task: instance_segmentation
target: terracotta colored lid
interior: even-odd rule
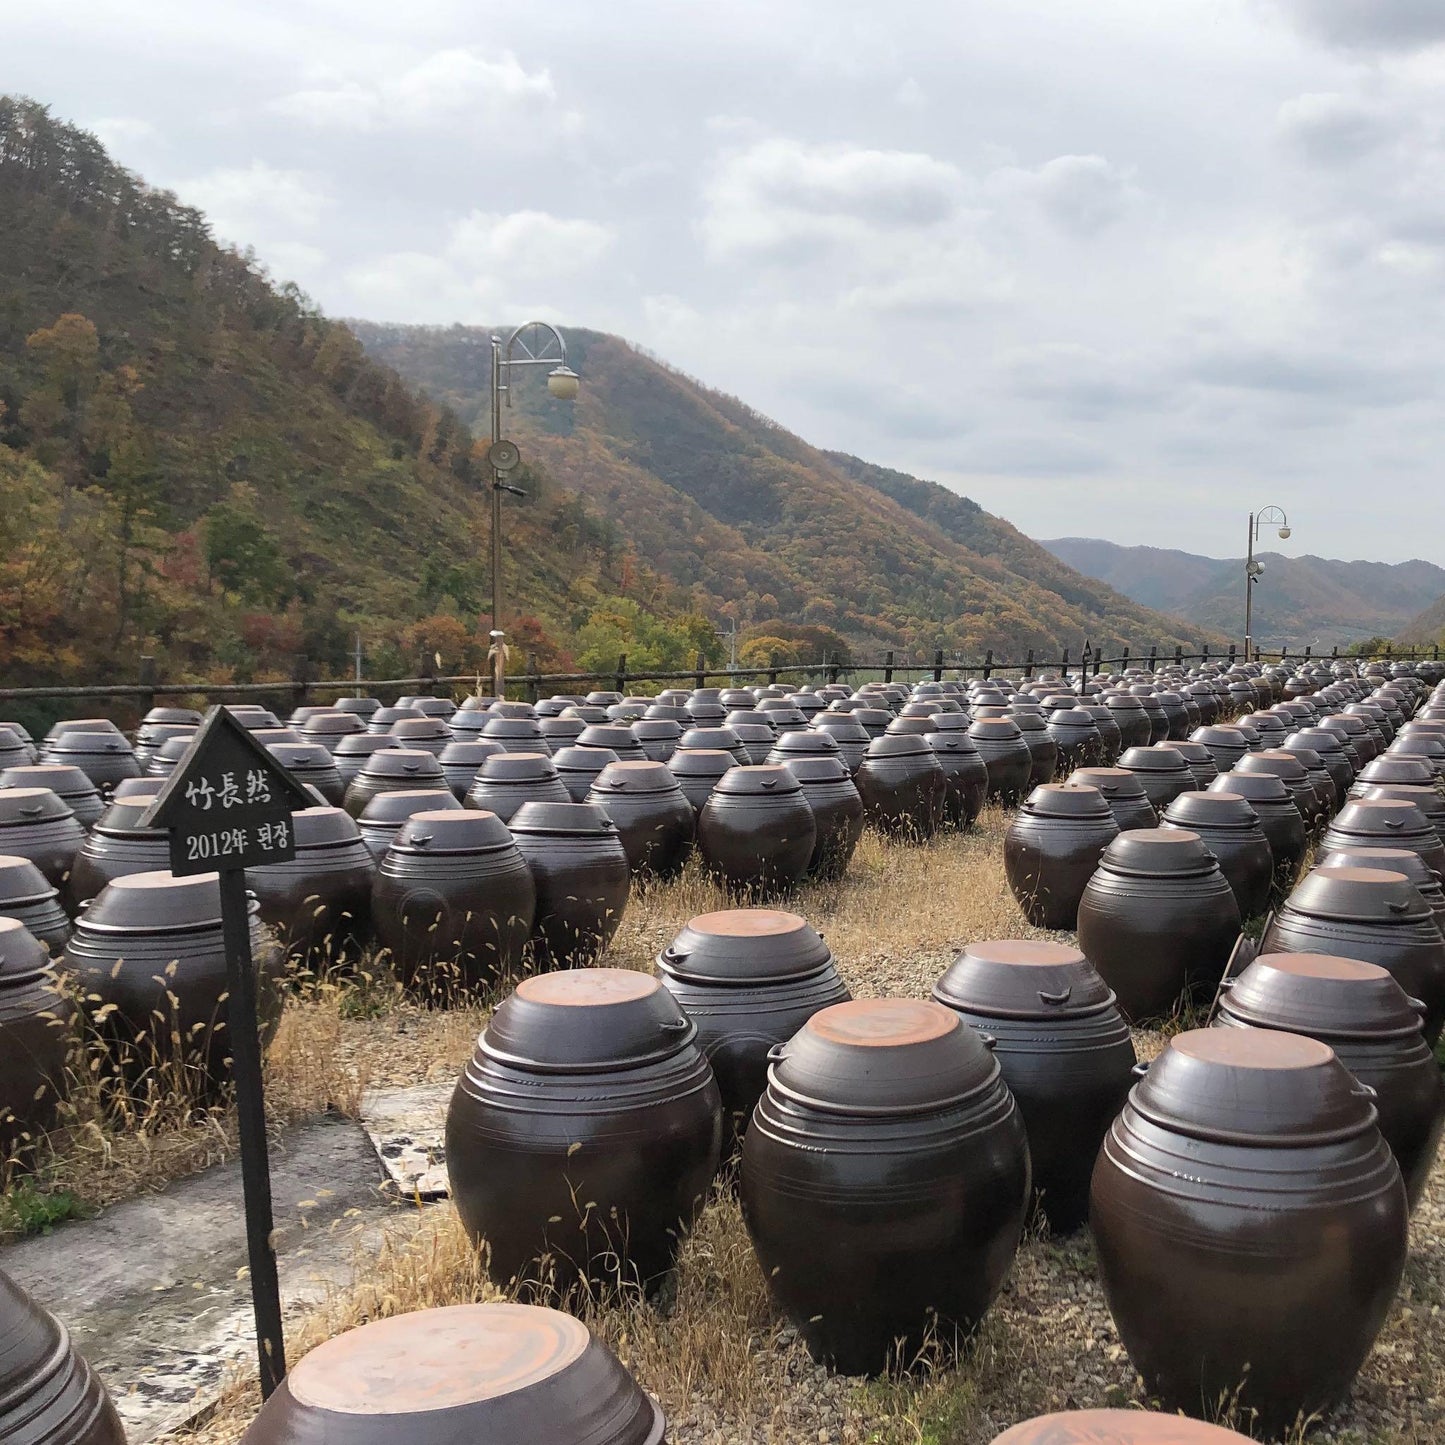
[[[462,810],[463,806],[448,788],[440,789],[413,789],[393,791],[379,794],[368,800],[358,820],[362,825],[400,823],[421,811]]]
[[[589,724],[578,738],[576,745],[584,747],[609,748],[622,756],[629,752],[634,752],[638,746],[636,738],[629,726],[617,724]]]
[[[1307,773],[1304,765],[1296,754],[1280,749],[1267,749],[1260,752],[1246,755],[1236,763],[1234,771],[1236,775],[1271,773],[1290,783],[1306,782]]]
[[[1147,799],[1147,794],[1137,773],[1127,769],[1117,767],[1078,768],[1068,777],[1070,783],[1094,787],[1107,798],[1132,799]]]
[[[1007,716],[1012,719],[1021,733],[1047,734],[1049,725],[1045,720],[1041,712],[1037,710],[1023,709],[1010,706]],[[975,717],[980,721],[986,721],[992,716],[997,715],[986,709],[975,709]]]
[[[365,779],[413,779],[420,782],[442,779],[441,764],[436,755],[426,750],[395,748],[375,752],[367,759],[358,776]]]
[[[727,770],[719,779],[714,789],[715,794],[734,796],[778,796],[802,793],[800,783],[793,773],[782,765],[739,765]]]
[[[45,973],[50,967],[50,956],[45,946],[33,936],[19,919],[0,916],[0,986],[14,984],[31,980]]]
[[[408,707],[396,706],[392,707],[384,707],[376,711],[369,720],[369,727],[373,729],[388,728],[399,721],[421,719],[426,716],[416,709]]]
[[[1182,794],[1168,805],[1163,815],[1163,822],[1174,827],[1186,829],[1204,828],[1237,830],[1243,832],[1262,832],[1258,816],[1249,801],[1236,792],[1222,791],[1191,791]]]
[[[281,743],[270,746],[268,750],[278,763],[289,770],[311,771],[332,769],[335,765],[331,753],[321,744],[303,742],[294,744]]]
[[[574,747],[561,748],[553,755],[552,762],[558,772],[600,773],[605,767],[619,762],[617,754],[609,749]]]
[[[304,732],[318,736],[337,737],[365,733],[365,721],[355,713],[334,711],[323,711],[308,718],[304,727]]]
[[[173,725],[198,727],[203,719],[200,713],[191,709],[168,706],[158,706],[149,710],[142,719],[142,725]]]
[[[1201,743],[1191,740],[1171,740],[1167,746],[1187,760],[1192,766],[1196,764],[1206,764],[1211,767],[1215,766],[1212,753]]]
[[[151,778],[152,790],[150,794],[131,795],[113,800],[95,824],[93,831],[105,836],[164,836],[161,830],[140,827],[140,820],[154,802],[164,780]]]
[[[213,872],[177,878],[168,871],[148,871],[111,880],[82,913],[77,928],[86,931],[145,933],[204,927],[221,927],[219,875]]]
[[[820,935],[799,915],[779,910],[748,908],[719,911],[695,916],[657,957],[658,971],[691,982],[723,986],[786,981],[811,976],[832,963],[832,955]]]
[[[73,817],[73,811],[56,793],[47,788],[0,788],[0,826],[26,826],[41,822],[48,822]]]
[[[1147,877],[1190,876],[1209,873],[1218,867],[1217,862],[1198,834],[1180,827],[1127,830],[1111,841],[1105,851],[1100,866],[1118,872]]]
[[[1369,1092],[1360,1086],[1326,1043],[1296,1033],[1262,1029],[1207,1028],[1174,1035],[1129,1095],[1132,1107],[1150,1121],[1170,1130],[1218,1142],[1271,1147],[1312,1145],[1356,1136],[1376,1126],[1377,1114]]]
[[[1432,786],[1397,784],[1373,784],[1366,785],[1360,801],[1392,801],[1415,806],[1434,827],[1435,820],[1445,813],[1445,795]]]
[[[641,718],[629,725],[634,737],[640,741],[662,739],[677,740],[685,737],[681,724],[674,719],[660,718]],[[555,718],[541,724],[545,735],[550,724],[566,730],[575,727],[577,732],[568,732],[568,736],[579,736],[583,726],[578,719]],[[729,731],[714,729],[704,730],[692,729],[689,734],[701,731]]]
[[[487,759],[506,753],[501,745],[493,741],[482,739],[475,740],[455,740],[447,744],[439,756],[439,762],[444,766],[448,764],[475,765],[479,768]],[[339,748],[337,755],[342,755]]]
[[[362,837],[354,819],[341,808],[327,805],[322,805],[292,812],[294,842],[297,850],[326,848],[356,842]]]
[[[1048,728],[1069,732],[1097,733],[1097,727],[1091,715],[1079,706],[1055,709],[1048,717]]]
[[[1217,747],[1230,750],[1247,751],[1248,743],[1243,733],[1234,725],[1209,725],[1195,729],[1190,735],[1191,740],[1202,744],[1207,747]]]
[[[1435,835],[1426,817],[1414,803],[1390,798],[1351,799],[1339,812],[1331,824],[1328,836],[1343,836],[1381,838]]]
[[[1356,781],[1360,784],[1401,784],[1434,787],[1436,776],[1433,767],[1420,755],[1386,754],[1374,758],[1361,769]]]
[[[726,726],[691,727],[681,734],[678,746],[680,750],[718,750],[731,751],[740,746],[741,740],[731,728]]]
[[[627,760],[610,763],[600,771],[592,786],[601,798],[612,793],[645,794],[668,793],[678,790],[676,776],[665,763]],[[737,765],[730,754],[692,753],[683,756],[693,759],[716,757],[726,758],[729,766]]]
[[[1042,1020],[1093,1015],[1114,1006],[1115,996],[1087,958],[1076,948],[1055,943],[1014,940],[996,940],[971,943],[960,952],[933,988],[933,997],[943,1004],[973,1014],[1002,1018]]]
[[[966,731],[935,731],[926,735],[924,739],[930,749],[937,755],[944,757],[952,755],[978,757],[978,750]]]
[[[735,730],[741,725],[758,725],[766,727],[773,735],[778,734],[775,725],[770,721],[767,713],[750,708],[739,708],[726,713],[725,724]],[[833,714],[827,716],[827,725],[829,732],[838,729],[846,730],[848,726],[859,727],[847,714]],[[819,727],[819,722],[815,720],[809,727]]]
[[[1291,743],[1297,743],[1322,755],[1337,753],[1344,754],[1344,744],[1338,732],[1322,726],[1309,727],[1292,732],[1285,738],[1285,746],[1289,747]]]
[[[35,788],[48,789],[62,797],[79,795],[98,796],[98,790],[80,767],[67,764],[43,763],[31,765],[17,765],[0,770],[0,789],[21,788]]]
[[[545,1071],[591,1071],[633,1067],[666,1058],[692,1043],[696,1031],[670,993],[653,976],[628,969],[590,968],[540,974],[524,980],[495,1010],[477,1045],[491,1059],[523,1069]]]
[[[530,801],[522,804],[506,825],[511,833],[532,836],[598,836],[616,834],[616,825],[600,805],[593,803]]]
[[[53,742],[66,732],[105,733],[120,736],[120,731],[114,722],[106,718],[84,718],[82,719],[63,719],[58,721],[51,727],[46,735],[46,742]]]
[[[1362,868],[1403,874],[1423,894],[1441,889],[1441,881],[1420,854],[1410,849],[1387,847],[1345,846],[1331,851],[1328,865],[1334,868]]]
[[[545,780],[558,777],[556,766],[551,756],[545,753],[499,751],[483,761],[476,775],[476,782],[505,784]]]
[[[667,764],[656,764],[668,769],[674,778],[682,776],[719,778],[729,769],[739,766],[736,756],[729,751],[717,749],[696,749],[675,751]]]
[[[1017,719],[1005,718],[979,718],[969,728],[969,735],[977,741],[981,739],[991,742],[1008,741],[1022,737]]]
[[[1152,746],[1138,746],[1127,749],[1120,759],[1119,766],[1126,770],[1142,773],[1163,774],[1187,774],[1192,777],[1188,763],[1182,755],[1165,743]]]
[[[1283,778],[1272,772],[1259,773],[1241,772],[1236,769],[1222,775],[1211,782],[1206,790],[1211,793],[1229,792],[1245,798],[1253,805],[1264,804],[1283,804],[1294,809],[1292,797]]]
[[[1224,1011],[1242,1021],[1262,1027],[1295,1031],[1317,1037],[1357,1039],[1419,1035],[1426,1006],[1410,998],[1386,969],[1362,960],[1313,954],[1260,954],[1241,974],[1225,981]]]
[[[24,857],[0,854],[0,898],[13,904],[55,897],[57,892],[32,861]]]
[[[132,749],[128,741],[116,731],[87,731],[67,730],[50,741],[47,747],[47,756],[81,756],[132,755]]]
[[[1287,900],[1285,907],[1310,916],[1354,922],[1393,925],[1413,923],[1431,919],[1433,915],[1428,903],[1403,874],[1372,869],[1327,866],[1316,868],[1297,884]]]
[[[933,1001],[887,998],[837,1003],[814,1014],[792,1039],[770,1052],[769,1088],[810,1106],[832,1112],[875,1115],[926,1111],[954,1104],[994,1085],[1000,1074],[997,1063],[975,1032],[964,1025],[956,1013]]]
[[[824,755],[836,757],[840,751],[839,740],[828,731],[816,730],[811,727],[782,734],[775,743],[773,751],[792,757],[812,755]]]
[[[1045,817],[1092,820],[1096,821],[1113,818],[1103,792],[1096,787],[1071,781],[1063,784],[1043,784],[1033,790],[1021,807],[1021,812]]]
[[[430,809],[413,813],[400,827],[391,847],[403,851],[432,855],[443,854],[468,854],[506,849],[512,846],[511,832],[491,811],[455,807]]]
[[[865,707],[852,710],[851,717],[863,727],[885,727],[893,715],[885,708]]]

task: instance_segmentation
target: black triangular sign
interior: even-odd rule
[[[141,825],[167,830],[170,838],[171,871],[178,876],[215,871],[230,871],[290,860],[295,856],[291,812],[314,806],[315,800],[223,705],[210,707],[192,742],[141,821]]]

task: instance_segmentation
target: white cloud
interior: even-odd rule
[[[1303,32],[1324,41],[1350,49],[1377,51],[1410,50],[1445,42],[1445,7],[1437,0],[1277,0],[1285,12]]]
[[[580,271],[596,264],[615,242],[615,231],[609,226],[587,219],[556,217],[544,212],[530,210],[503,215],[473,211],[452,226],[446,249],[447,258],[458,264],[505,271],[528,278],[551,278]]]
[[[1303,94],[1283,103],[1278,111],[1278,126],[1282,137],[1310,160],[1327,165],[1358,160],[1388,141],[1396,131],[1395,121],[1377,106],[1337,92]]]
[[[177,186],[180,199],[204,212],[218,236],[231,243],[243,246],[291,237],[294,232],[315,230],[331,204],[325,185],[314,176],[298,170],[277,169],[258,159],[244,166],[221,168]]]
[[[998,193],[1028,197],[1060,229],[1075,236],[1093,236],[1123,217],[1133,189],[1128,176],[1101,155],[1068,155],[1055,157],[1036,169],[1000,168],[990,179],[990,188]]]
[[[124,152],[156,137],[157,129],[150,121],[134,116],[112,116],[90,122],[88,126],[109,150]]]

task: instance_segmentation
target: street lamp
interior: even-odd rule
[[[577,397],[580,377],[567,366],[565,342],[557,328],[549,323],[534,321],[518,326],[504,341],[496,334],[491,335],[491,443],[487,455],[492,494],[491,521],[492,600],[491,652],[493,694],[499,698],[505,696],[506,665],[505,634],[502,625],[502,587],[501,498],[504,491],[520,496],[526,493],[504,479],[520,463],[520,453],[514,443],[502,437],[501,415],[502,397],[505,392],[508,408],[512,405],[511,371],[514,366],[548,366],[547,389],[553,398],[570,402]]]
[[[1249,514],[1249,524],[1247,558],[1245,568],[1246,588],[1244,653],[1246,662],[1250,661],[1252,649],[1252,596],[1254,587],[1264,571],[1263,565],[1254,559],[1254,547],[1259,535],[1260,527],[1266,523],[1278,526],[1278,537],[1285,541],[1292,535],[1285,512],[1277,506],[1268,506]]]

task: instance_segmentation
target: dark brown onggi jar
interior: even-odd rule
[[[1423,1034],[1433,1049],[1445,1024],[1445,940],[1429,905],[1403,874],[1374,869],[1319,867],[1302,879],[1273,917],[1260,940],[1259,952],[1317,953],[1372,962],[1387,969],[1410,997],[1421,999],[1426,1007]]]
[[[1383,848],[1349,848],[1333,854],[1329,865],[1338,868],[1364,868],[1403,874],[1427,902],[1438,925],[1445,931],[1445,889],[1438,878],[1417,853],[1405,849]]]
[[[770,765],[734,767],[720,778],[698,818],[697,849],[710,872],[732,891],[765,895],[787,890],[804,878],[816,844],[816,824],[799,782],[786,767]]]
[[[1066,780],[1072,784],[1095,787],[1105,799],[1120,831],[1158,827],[1159,819],[1139,776],[1123,767],[1078,769]]]
[[[1392,801],[1412,804],[1418,808],[1438,837],[1445,841],[1445,794],[1432,787],[1394,784],[1370,784],[1364,791],[1361,798],[1366,801]]]
[[[738,765],[736,757],[729,751],[722,749],[694,749],[675,752],[666,765],[694,812],[694,820],[700,814],[718,780],[731,768]]]
[[[1015,1254],[1030,1195],[1028,1153],[1022,1117],[987,1046],[951,1010],[931,1001],[882,999],[841,1003],[820,1011],[772,1055],[767,1084],[744,1138],[741,1177],[742,1212],[771,1291],[817,1359],[846,1374],[872,1374],[911,1360],[927,1336],[945,1345],[976,1327],[1003,1283]]]
[[[247,870],[247,880],[258,901],[262,919],[275,930],[289,958],[315,974],[336,967],[354,967],[371,935],[371,894],[377,865],[356,823],[341,807],[319,806],[292,813],[294,859]]]
[[[1005,873],[1014,898],[1032,926],[1071,931],[1076,925],[1079,902],[1107,847],[1120,833],[1104,796],[1092,786],[1071,784],[1046,784],[1035,789],[1011,818],[1004,842]]]
[[[943,767],[927,742],[919,736],[885,734],[873,740],[854,777],[868,821],[881,831],[891,835],[918,840],[929,838],[937,831],[944,810],[947,785]]]
[[[1104,1408],[1076,1410],[1045,1415],[1020,1423],[996,1437],[992,1445],[1247,1445],[1248,1437],[1209,1423],[1181,1416],[1141,1410]]]
[[[1208,793],[1227,793],[1244,798],[1258,818],[1274,858],[1277,885],[1286,887],[1295,874],[1307,848],[1308,840],[1305,823],[1283,779],[1271,774],[1231,773],[1221,775],[1208,789]]]
[[[625,760],[608,764],[595,780],[586,800],[601,806],[614,823],[634,875],[649,874],[664,880],[675,877],[682,869],[693,847],[695,823],[694,809],[666,764]]]
[[[1219,775],[1219,771],[1209,750],[1202,745],[1191,740],[1170,740],[1169,747],[1185,759],[1194,777],[1195,787],[1200,790],[1206,789]]]
[[[807,875],[820,881],[833,881],[843,876],[863,831],[865,807],[850,775],[839,756],[805,755],[789,759],[784,765],[797,781],[812,812],[815,828],[815,844],[806,869]]]
[[[677,1249],[701,1207],[718,1163],[722,1136],[722,1104],[713,1074],[697,1043],[695,1027],[657,979],[631,970],[600,968],[545,974],[524,980],[492,1015],[454,1092],[447,1117],[445,1145],[452,1197],[469,1236],[488,1247],[486,1267],[494,1282],[543,1279],[564,1290],[583,1275],[600,1284],[655,1286],[673,1265]]]
[[[1156,812],[1162,814],[1171,802],[1182,793],[1196,789],[1194,774],[1183,756],[1166,744],[1141,748],[1130,748],[1120,757],[1120,769],[1134,773],[1139,779]]]
[[[1028,780],[1020,792],[1053,781],[1059,770],[1059,744],[1042,715],[1037,712],[1015,707],[991,712],[974,709],[974,717],[981,721],[994,717],[1000,717],[1014,722],[1029,753],[1031,762]]]
[[[599,748],[581,748],[576,746],[559,749],[551,759],[573,802],[585,802],[595,780],[605,767],[620,760],[611,750]]]
[[[7,767],[0,774],[0,789],[21,788],[42,788],[51,790],[71,809],[83,829],[91,829],[104,812],[106,805],[96,787],[82,770],[75,766],[52,763]]]
[[[85,907],[65,950],[63,968],[80,993],[97,1033],[107,1041],[106,1066],[120,1074],[132,1089],[209,1100],[218,1097],[229,1080],[231,1061],[226,1001],[228,984],[217,873],[178,878],[160,871],[118,877]],[[270,1042],[280,1019],[285,958],[277,939],[262,921],[254,897],[247,908],[263,1047]]]
[[[1127,692],[1117,691],[1105,693],[1102,700],[1113,716],[1121,733],[1121,751],[1133,747],[1148,746],[1151,740],[1152,732],[1149,715],[1145,711],[1140,699]]]
[[[462,806],[446,788],[386,792],[375,797],[366,805],[357,821],[362,839],[376,861],[380,863],[404,823],[418,813],[445,810],[463,811]]]
[[[697,915],[657,957],[656,966],[663,983],[696,1026],[698,1042],[713,1070],[721,1095],[724,1114],[724,1160],[732,1155],[766,1086],[769,1051],[793,1036],[816,1011],[851,998],[821,937],[797,914],[764,909],[737,909]]]
[[[1237,762],[1250,751],[1247,739],[1237,727],[1230,725],[1206,725],[1195,730],[1191,735],[1191,740],[1205,747],[1210,754],[1221,776],[1231,771]]]
[[[1242,918],[1248,920],[1266,911],[1274,870],[1273,854],[1255,811],[1246,799],[1235,793],[1208,791],[1183,794],[1167,807],[1160,827],[1190,830],[1198,835],[1215,857],[1233,892]]]
[[[505,751],[484,760],[466,796],[465,803],[469,809],[492,812],[505,824],[525,802],[571,803],[571,795],[561,779],[549,754],[512,751]]]
[[[570,1315],[533,1305],[499,1302],[448,1306],[376,1319],[323,1342],[292,1367],[243,1437],[242,1445],[458,1445],[662,1445],[667,1424],[660,1408],[636,1383],[611,1351]]]
[[[70,919],[60,902],[59,893],[28,858],[0,855],[0,917],[16,918],[54,954],[62,951],[71,934]]]
[[[987,796],[988,780],[987,768],[965,728],[947,731],[937,730],[924,739],[943,768],[945,782],[944,821],[953,828],[963,830],[972,827],[981,811]]]
[[[1386,970],[1361,961],[1323,955],[1269,954],[1258,957],[1238,976],[1227,980],[1215,1026],[1266,1028],[1308,1035],[1327,1044],[1361,1084],[1373,1089],[1380,1130],[1401,1168],[1411,1209],[1416,1206],[1435,1159],[1445,1118],[1445,1080],[1422,1035],[1423,1004],[1409,998]]]
[[[1030,749],[1015,720],[1008,718],[985,718],[973,722],[968,730],[968,735],[985,764],[988,775],[988,799],[1000,801],[1004,806],[1015,806],[1029,785],[1033,769],[1033,761]]]
[[[34,863],[52,886],[63,890],[72,864],[84,841],[85,833],[72,811],[56,794],[45,788],[0,788],[0,855],[25,857]]]
[[[153,794],[132,796],[112,803],[86,837],[73,863],[66,885],[67,903],[73,913],[97,895],[107,883],[127,874],[168,870],[170,865],[169,837],[165,831],[141,826],[142,819],[156,799]]]
[[[934,986],[933,998],[960,1014],[967,1024],[992,1042],[992,1050],[1025,1121],[1031,1161],[1033,1188],[1055,1233],[1067,1233],[1087,1219],[1090,1181],[1099,1145],[1130,1090],[1136,1057],[1130,1033],[1105,982],[1079,950],[1060,944],[1002,940],[969,944]]]
[[[443,750],[438,759],[445,782],[459,801],[464,800],[483,764],[493,757],[503,754],[505,750],[495,743],[479,739],[475,740],[454,740]]]
[[[8,1445],[125,1445],[125,1434],[113,1404],[102,1382],[75,1348],[68,1330],[4,1273],[0,1271],[0,1438]]]
[[[1381,799],[1360,799],[1349,802],[1332,822],[1317,850],[1319,864],[1326,865],[1334,853],[1346,848],[1387,846],[1415,851],[1438,877],[1445,878],[1445,845],[1420,810],[1411,802]]]
[[[1047,727],[1058,748],[1056,771],[1070,772],[1079,767],[1104,765],[1103,741],[1091,715],[1079,706],[1055,709],[1050,715]]]
[[[413,993],[444,1004],[466,999],[499,980],[520,972],[535,916],[536,895],[531,873],[505,825],[493,813],[459,810],[420,811],[403,824],[382,860],[373,886],[372,913],[377,936],[402,984]]]
[[[599,805],[584,803],[529,802],[522,805],[511,819],[510,832],[531,873],[536,893],[536,910],[532,933],[533,960],[538,969],[585,966],[595,961],[611,941],[623,917],[630,891],[630,868],[614,822]]]
[[[122,735],[115,731],[98,732],[67,730],[48,742],[43,761],[79,767],[97,788],[105,789],[124,779],[141,776],[141,770],[130,745]]]
[[[48,949],[15,918],[0,917],[0,1160],[23,1159],[54,1124],[67,1087],[66,1064],[73,1038],[74,1006],[58,985]]]
[[[449,787],[438,758],[428,751],[392,748],[379,751],[370,756],[345,790],[343,805],[350,815],[359,819],[373,798],[388,792],[432,790]]]
[[[1206,1413],[1233,1399],[1263,1434],[1274,1437],[1345,1396],[1389,1311],[1407,1256],[1407,1199],[1399,1168],[1380,1133],[1371,1097],[1323,1042],[1288,1032],[1220,1028],[1177,1034],[1143,1076],[1104,1142],[1093,1177],[1091,1220],[1105,1293],[1123,1342],[1150,1393],[1170,1408]]]
[[[1162,828],[1121,833],[1107,848],[1095,874],[1085,889],[1078,910],[1078,946],[1117,995],[1120,1009],[1132,1023],[1169,1018],[1181,1002],[1209,993],[1217,985],[1240,932],[1241,919],[1234,895],[1215,858],[1195,832]]]
[[[838,742],[843,762],[851,773],[855,772],[866,752],[871,736],[851,714],[844,712],[835,712],[831,710],[816,716],[810,726],[831,736]]]
[[[1307,829],[1313,829],[1322,825],[1330,810],[1309,779],[1306,769],[1297,756],[1278,749],[1268,749],[1249,754],[1237,764],[1231,776],[1235,780],[1246,775],[1273,774],[1283,782]]]

